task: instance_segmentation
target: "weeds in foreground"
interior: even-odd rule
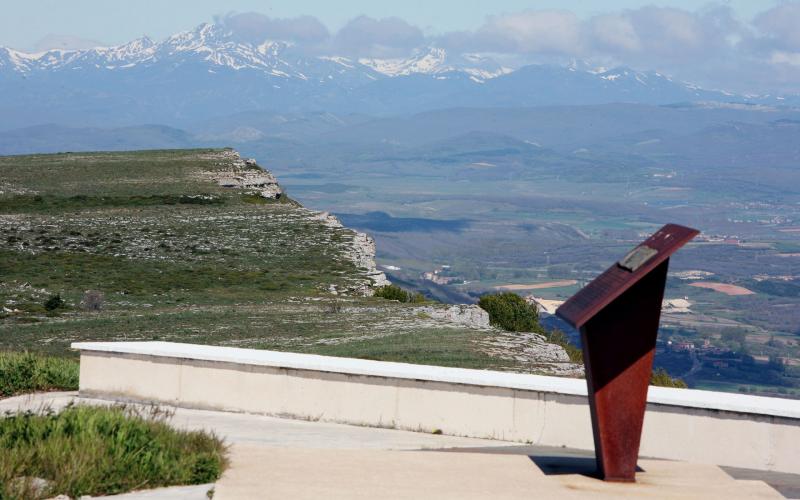
[[[172,414],[156,407],[144,409],[128,406],[100,407],[78,405],[68,407],[58,413],[47,410],[8,415],[0,420],[0,499],[47,498],[62,494],[75,498],[85,495],[116,494],[134,490],[175,485],[200,484],[214,482],[226,467],[226,447],[218,437],[205,432],[175,430],[166,423]]]
[[[78,361],[66,358],[43,356],[25,352],[0,352],[0,398],[30,392],[60,390],[78,390],[79,366]]]

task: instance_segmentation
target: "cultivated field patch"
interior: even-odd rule
[[[733,296],[752,295],[756,293],[744,287],[736,285],[720,283],[708,282],[697,282],[689,284],[689,286],[709,289],[729,295]]]

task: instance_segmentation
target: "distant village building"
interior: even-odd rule
[[[432,271],[425,272],[420,275],[421,279],[433,282],[433,283],[441,285],[446,285],[461,280],[457,277],[447,276],[443,276],[442,273],[445,270],[451,269],[449,265],[443,265],[438,268]]]

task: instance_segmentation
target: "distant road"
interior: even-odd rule
[[[541,289],[571,286],[579,283],[575,280],[560,280],[534,284],[514,284],[495,286],[494,289],[501,290],[526,290]]]
[[[692,365],[690,369],[685,373],[679,377],[685,380],[692,376],[699,371],[703,367],[695,351],[691,349],[690,356],[692,361]]]

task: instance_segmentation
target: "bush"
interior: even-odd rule
[[[688,388],[687,384],[679,378],[672,378],[664,368],[658,368],[651,373],[650,385],[663,387],[682,388]]]
[[[542,328],[539,322],[537,307],[528,303],[520,296],[511,292],[483,295],[477,304],[489,314],[491,324],[509,331],[530,332],[542,332]]]
[[[60,294],[56,294],[50,296],[44,303],[44,308],[48,311],[54,311],[63,308],[65,305],[65,301],[61,298]]]
[[[405,303],[424,303],[426,300],[424,296],[420,293],[409,292],[395,285],[386,285],[376,289],[374,295],[374,296],[390,300],[394,300]]]
[[[0,498],[48,498],[58,495],[68,495],[72,498],[122,493],[136,489],[176,485],[209,483],[218,479],[226,465],[226,448],[220,439],[205,432],[175,430],[166,423],[171,414],[158,409],[138,410],[131,407],[107,407],[71,406],[56,414],[48,410],[17,414],[0,418]]]
[[[79,362],[70,359],[42,356],[29,353],[0,353],[0,397],[8,397],[24,393],[39,391],[64,390],[77,390],[79,377]]]

